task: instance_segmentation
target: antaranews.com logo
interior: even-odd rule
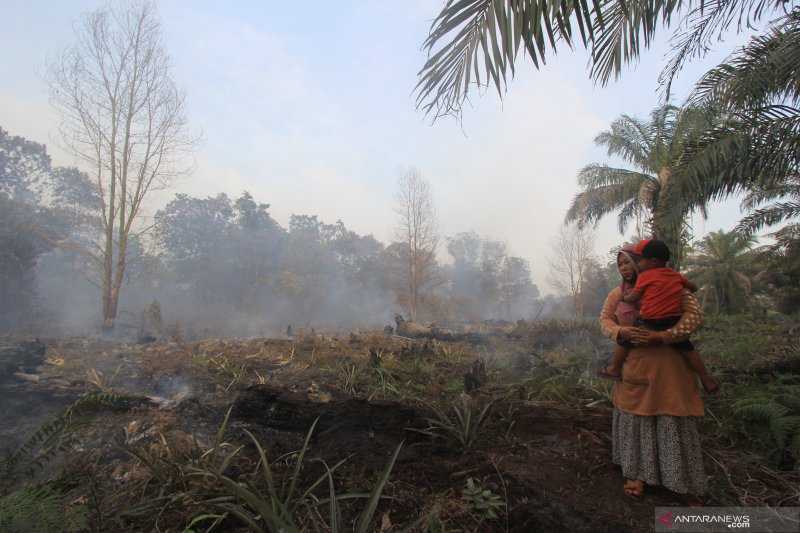
[[[705,513],[691,514],[676,514],[671,511],[667,511],[657,518],[658,521],[673,530],[676,524],[724,524],[728,529],[745,528],[750,528],[750,516],[747,514],[740,515],[724,514],[709,514]]]
[[[655,512],[655,531],[693,532],[718,532],[731,531],[800,533],[800,507],[782,507],[778,508],[760,507],[707,507],[703,508],[685,507],[656,507]]]

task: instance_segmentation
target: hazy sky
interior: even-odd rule
[[[443,0],[274,2],[269,0],[235,2],[167,0],[158,3],[176,81],[187,92],[190,124],[204,135],[194,174],[151,202],[150,214],[177,191],[199,196],[249,191],[260,201],[270,203],[273,216],[283,224],[291,214],[317,214],[328,223],[340,218],[349,228],[389,241],[394,221],[393,194],[398,176],[407,166],[415,166],[431,182],[444,236],[470,230],[507,242],[512,252],[531,260],[536,282],[545,290],[549,243],[576,191],[576,172],[587,163],[609,161],[593,143],[593,137],[621,113],[645,117],[658,102],[656,79],[663,63],[667,34],[614,84],[597,88],[586,76],[586,52],[564,50],[539,72],[526,60],[502,103],[494,92],[474,97],[461,125],[450,119],[431,124],[414,106],[412,91],[425,56],[419,48]],[[3,31],[0,35],[0,125],[14,134],[47,143],[57,165],[74,162],[56,146],[58,118],[50,107],[42,76],[47,59],[73,40],[73,24],[80,15],[105,3],[91,0],[59,1],[1,0]],[[740,217],[735,200],[712,208],[710,219],[696,222],[695,233],[731,228]],[[695,62],[678,81],[675,92],[682,98],[702,71],[725,57],[737,41],[731,39],[703,62]],[[597,227],[597,253],[604,253],[621,240],[613,216]]]

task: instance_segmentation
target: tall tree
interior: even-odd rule
[[[0,128],[0,301],[7,305],[0,304],[0,329],[18,327],[24,322],[33,326],[33,315],[42,318],[41,312],[46,311],[39,281],[43,263],[54,262],[64,268],[76,259],[70,251],[56,261],[48,261],[51,254],[46,254],[58,243],[71,236],[79,237],[84,229],[92,226],[92,218],[85,216],[95,199],[89,190],[87,176],[74,168],[52,167],[50,158],[44,145],[13,135]]]
[[[568,295],[572,303],[574,315],[579,317],[584,315],[583,303],[580,296],[584,288],[588,268],[594,259],[594,236],[589,229],[575,225],[565,225],[560,227],[551,244],[551,256],[549,260],[549,269],[548,282],[556,289]]]
[[[730,313],[742,308],[745,304],[745,297],[749,294],[751,287],[751,280],[747,273],[747,255],[754,243],[754,238],[733,232],[720,231],[707,234],[695,247],[695,251],[690,258],[690,275],[703,291],[703,303],[708,306],[712,301],[716,312]]]
[[[532,281],[529,261],[519,257],[505,257],[501,271],[499,287],[501,315],[505,320],[510,320],[516,317],[528,318],[532,313],[534,304],[539,295],[538,287]]]
[[[50,171],[51,167],[51,161],[44,145],[31,141],[19,136],[11,135],[0,126],[0,192],[15,200],[24,201],[37,201],[42,183]]]
[[[476,320],[492,318],[510,319],[516,317],[527,317],[531,313],[533,302],[538,295],[538,289],[531,280],[530,266],[527,260],[509,255],[505,243],[482,237],[472,231],[458,234],[447,239],[447,249],[454,262],[449,266],[450,298],[454,314],[468,320]]]
[[[396,239],[403,244],[406,268],[404,274],[407,290],[404,300],[411,320],[416,320],[419,308],[421,293],[433,283],[436,267],[436,252],[438,244],[438,226],[432,193],[429,184],[416,169],[411,169],[399,178],[395,210],[398,217],[398,225],[396,229]]]
[[[185,98],[172,79],[169,58],[164,48],[161,29],[153,3],[143,2],[97,10],[85,16],[76,28],[77,43],[65,51],[58,61],[51,65],[49,75],[52,99],[62,116],[62,136],[64,144],[89,168],[101,200],[99,209],[103,235],[95,250],[86,250],[97,259],[101,273],[103,327],[112,329],[117,313],[120,295],[125,273],[129,239],[146,197],[154,190],[166,186],[171,178],[185,170],[183,157],[193,144],[186,131]]]
[[[567,222],[576,221],[580,224],[595,223],[608,214],[618,211],[618,228],[623,234],[631,221],[644,221],[648,230],[655,236],[667,242],[673,251],[673,263],[679,266],[686,238],[686,218],[696,206],[704,213],[704,201],[708,192],[684,175],[681,163],[685,147],[699,137],[711,123],[708,113],[699,109],[665,106],[653,110],[649,122],[623,115],[612,123],[610,130],[600,133],[594,141],[600,146],[605,146],[610,157],[620,157],[631,165],[633,169],[617,168],[595,163],[584,167],[579,174],[578,181],[583,190],[575,196],[566,217]]]

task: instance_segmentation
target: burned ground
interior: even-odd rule
[[[623,497],[621,472],[611,464],[609,384],[591,379],[591,368],[604,348],[591,327],[552,324],[536,344],[537,329],[487,337],[480,342],[406,339],[378,332],[336,336],[312,335],[289,339],[210,339],[189,343],[178,340],[140,345],[92,339],[44,339],[46,360],[32,379],[8,378],[1,383],[3,400],[0,445],[8,451],[2,490],[6,495],[31,482],[55,490],[67,512],[75,511],[77,531],[167,531],[204,530],[219,518],[218,530],[249,530],[235,509],[245,509],[251,519],[259,515],[253,505],[232,494],[223,477],[269,499],[256,443],[264,448],[275,483],[296,481],[295,501],[318,480],[322,479],[292,513],[295,527],[328,530],[334,517],[326,500],[333,485],[344,530],[357,521],[365,500],[343,496],[369,494],[402,442],[369,531],[531,531],[564,528],[573,531],[649,531],[652,527],[654,506],[684,504],[679,496],[655,488],[639,501]],[[713,419],[704,433],[711,486],[710,503],[798,505],[798,471],[783,471],[765,458],[732,442],[729,434],[713,430]],[[486,379],[468,396],[464,394],[465,377],[479,358],[486,363]],[[456,422],[459,414],[471,416],[466,428]],[[58,418],[72,404],[69,416]]]

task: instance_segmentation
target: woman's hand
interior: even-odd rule
[[[627,332],[627,338],[635,345],[654,345],[661,344],[665,341],[662,332],[653,331],[641,328],[631,327],[632,328],[624,328],[630,331]]]
[[[623,326],[618,329],[617,337],[621,340],[631,340],[633,333],[637,328],[627,326]]]

